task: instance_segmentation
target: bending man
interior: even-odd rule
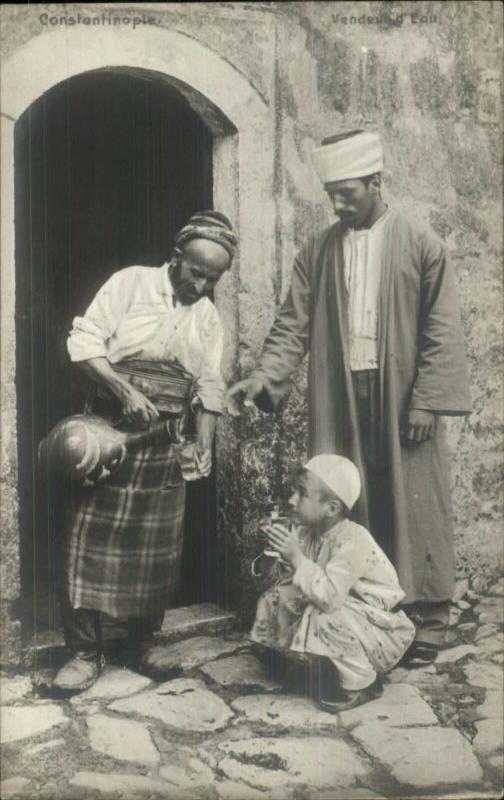
[[[237,240],[226,217],[216,211],[196,213],[178,234],[169,263],[159,268],[132,266],[115,273],[100,290],[83,317],[75,317],[68,342],[69,357],[86,371],[98,388],[92,410],[104,417],[123,417],[123,430],[139,430],[166,414],[183,415],[192,405],[197,429],[197,464],[200,474],[208,475],[211,469],[211,450],[217,416],[222,410],[224,387],[220,373],[223,338],[219,315],[207,296],[231,264]],[[103,615],[129,620],[130,635],[140,655],[147,650],[153,631],[160,627],[167,604],[178,588],[182,547],[186,487],[171,447],[164,444],[152,444],[125,460],[114,477],[100,487],[75,492],[66,523],[62,596],[62,616],[66,641],[72,657],[56,676],[55,686],[67,690],[81,690],[90,686],[98,677],[100,658],[100,632]]]

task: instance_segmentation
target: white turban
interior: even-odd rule
[[[343,501],[349,510],[353,507],[360,495],[361,489],[361,481],[359,471],[353,462],[343,456],[325,454],[316,456],[304,465],[304,469],[317,476],[337,497]]]
[[[314,150],[312,155],[315,168],[322,183],[326,184],[346,180],[355,179],[383,171],[383,154],[381,142],[379,137],[376,133],[362,131],[344,138],[340,138],[336,141],[325,144]]]

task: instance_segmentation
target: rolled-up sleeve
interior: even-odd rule
[[[71,361],[76,362],[82,361],[97,357],[108,357],[108,342],[116,330],[124,305],[126,288],[123,284],[121,273],[116,273],[103,285],[82,317],[77,316],[73,320],[72,327],[67,343],[67,347]]]
[[[224,400],[225,386],[221,373],[221,364],[223,352],[223,331],[218,312],[212,303],[208,302],[202,322],[204,352],[203,352],[201,373],[196,380],[193,405],[200,403],[205,410],[216,413],[222,413],[224,408]]]
[[[337,545],[329,562],[323,567],[304,556],[293,576],[293,582],[314,605],[326,613],[339,610],[352,587],[365,572],[369,554],[365,548],[356,548],[352,541],[349,539]]]

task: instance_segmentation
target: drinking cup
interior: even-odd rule
[[[186,481],[191,481],[199,479],[203,477],[198,469],[196,459],[196,454],[197,442],[196,437],[185,437],[183,441],[173,445],[175,457],[181,469],[183,479]]]

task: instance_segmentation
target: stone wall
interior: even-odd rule
[[[501,113],[502,7],[497,3],[404,3],[287,4],[279,25],[278,73],[283,155],[282,236],[285,243],[282,265],[285,289],[293,253],[307,235],[330,219],[329,209],[307,166],[312,145],[338,127],[367,121],[376,125],[384,140],[386,197],[431,225],[446,242],[456,270],[471,377],[473,415],[462,420],[450,420],[449,441],[451,456],[454,513],[459,570],[493,569],[496,557],[502,558],[502,439],[502,146]],[[300,455],[299,434],[305,419],[303,372],[288,401],[282,422],[282,458],[285,472]]]
[[[455,266],[470,365],[474,412],[470,418],[450,421],[449,436],[459,571],[492,570],[501,556],[503,407],[502,402],[502,247],[501,116],[502,6],[496,2],[344,2],[282,3],[150,4],[5,6],[2,10],[2,48],[5,59],[34,38],[55,28],[41,23],[41,13],[59,17],[65,14],[152,16],[158,30],[174,31],[201,43],[232,66],[268,106],[274,131],[274,162],[271,213],[275,214],[274,260],[238,277],[236,290],[241,314],[233,318],[225,292],[216,300],[239,338],[227,351],[226,378],[246,374],[254,362],[278,304],[287,291],[293,257],[308,235],[331,221],[330,208],[311,166],[310,153],[321,138],[341,126],[372,123],[383,135],[386,165],[384,175],[386,198],[429,223],[445,239]],[[221,427],[221,462],[219,488],[221,524],[231,577],[245,619],[253,606],[247,561],[257,548],[254,524],[269,493],[286,491],[294,469],[304,459],[306,435],[305,369],[293,378],[291,395],[274,421],[256,412],[237,422],[224,421]],[[252,206],[245,190],[238,200],[241,218],[266,212]],[[264,300],[265,275],[276,296]],[[100,36],[100,26],[88,28],[89,37]],[[142,48],[142,24],[134,31]]]

